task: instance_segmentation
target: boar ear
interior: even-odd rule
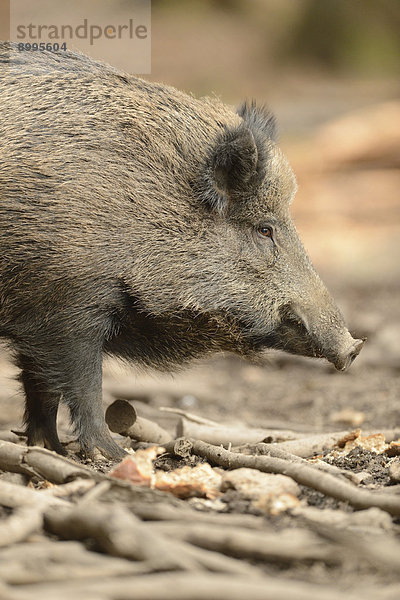
[[[269,147],[275,133],[275,119],[266,109],[257,107],[254,102],[250,104],[244,103],[237,113],[243,120],[241,124],[235,127],[226,127],[218,138],[216,144],[209,157],[198,188],[203,201],[211,207],[221,212],[225,211],[230,201],[241,200],[255,193],[263,180],[266,172]]]
[[[213,152],[211,168],[214,186],[222,195],[231,195],[246,187],[256,170],[258,159],[258,153],[254,138],[250,130],[240,125],[238,128],[225,131],[219,140]]]

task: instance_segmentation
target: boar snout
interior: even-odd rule
[[[365,339],[355,339],[347,332],[348,339],[346,344],[343,345],[343,350],[337,354],[336,358],[331,361],[334,365],[337,370],[344,371],[349,367],[360,352],[365,342]]]
[[[295,351],[295,353],[302,353],[307,356],[313,356],[324,358],[333,364],[337,370],[344,371],[349,367],[360,352],[365,342],[365,339],[354,339],[345,325],[343,318],[338,309],[334,306],[332,300],[332,312],[319,312],[318,310],[308,311],[297,306],[292,306],[290,312],[286,314],[286,320],[289,316],[289,321],[297,323],[296,328],[298,334],[305,337],[303,344],[308,344],[311,351],[307,353],[303,348],[301,352]]]

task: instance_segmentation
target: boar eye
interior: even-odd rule
[[[274,237],[273,236],[273,231],[271,227],[269,226],[262,226],[257,229],[257,232],[260,236],[270,238]]]

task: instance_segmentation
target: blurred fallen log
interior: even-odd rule
[[[338,529],[349,530],[356,532],[368,531],[376,532],[389,531],[394,529],[394,525],[392,519],[388,513],[377,508],[373,508],[352,512],[346,512],[340,509],[327,509],[321,510],[318,508],[310,506],[298,506],[291,510],[291,515],[295,516],[297,520],[317,531],[316,527],[320,524]]]
[[[141,519],[145,521],[172,521],[181,524],[184,528],[186,523],[201,523],[206,526],[222,525],[227,528],[234,527],[243,527],[253,529],[260,529],[260,518],[253,515],[245,514],[202,512],[193,509],[185,503],[178,507],[159,502],[150,504],[138,502],[131,506],[131,510]]]
[[[8,442],[0,441],[0,470],[9,471],[42,478],[57,484],[64,483],[79,478],[103,479],[104,475],[85,466],[76,463],[51,451],[42,448],[34,447],[28,447]]]
[[[345,528],[339,528],[328,523],[315,521],[313,522],[309,521],[309,524],[315,532],[329,540],[334,542],[349,550],[360,559],[368,562],[370,566],[388,571],[394,571],[397,575],[400,570],[400,544],[394,537],[387,535],[382,538],[382,534],[366,533],[350,531]]]
[[[192,570],[199,566],[195,560],[178,552],[173,552],[169,543],[160,536],[147,530],[141,521],[134,516],[128,509],[122,506],[110,506],[96,502],[82,506],[75,506],[69,509],[47,511],[45,516],[44,525],[46,530],[65,539],[72,539],[79,540],[90,539],[94,541],[99,549],[108,554],[136,561],[149,561],[152,570]]]
[[[287,563],[299,561],[320,561],[330,564],[340,564],[347,559],[336,546],[327,543],[316,535],[304,529],[294,528],[283,530],[276,532],[265,530],[261,531],[252,531],[247,529],[231,527],[227,530],[224,526],[218,525],[206,528],[201,524],[186,523],[183,527],[180,523],[151,523],[151,529],[162,534],[170,539],[177,538],[205,549],[217,552],[240,559],[267,562]]]
[[[77,506],[69,510],[45,512],[45,526],[51,533],[59,535],[65,539],[93,539],[99,549],[113,556],[117,556],[137,561],[146,561],[148,571],[169,570],[193,570],[203,568],[212,571],[245,574],[249,576],[259,575],[258,569],[247,564],[225,556],[198,548],[180,541],[168,539],[147,527],[125,508],[120,506],[109,507],[98,503]]]
[[[19,443],[20,439],[18,435],[11,431],[7,430],[0,430],[0,441],[5,441],[15,443]]]
[[[69,504],[64,500],[47,494],[47,490],[40,491],[19,485],[3,481],[0,481],[0,505],[10,508],[16,508],[26,506],[40,507],[44,510],[50,506],[66,506]]]
[[[77,580],[104,577],[117,577],[149,572],[146,564],[134,563],[125,559],[107,556],[86,549],[81,543],[73,541],[53,541],[43,538],[34,542],[24,543],[0,550],[0,580],[6,583],[20,586],[28,584],[33,584],[56,581],[69,582],[73,579]],[[57,594],[53,597],[58,598]]]
[[[199,572],[193,573],[167,573],[107,579],[102,578],[90,581],[66,582],[61,585],[44,585],[26,586],[9,596],[10,600],[69,600],[77,600],[131,600],[135,598],[145,600],[211,600],[302,600],[337,600],[344,592],[337,586],[307,583],[298,580],[294,581],[267,575],[257,578]],[[346,600],[365,600],[369,598],[376,600],[393,600],[395,595],[390,598],[380,588],[369,585],[368,589],[363,588],[356,592],[346,589],[345,594]]]
[[[43,509],[33,506],[22,506],[14,511],[12,515],[0,522],[0,547],[4,547],[8,545],[21,542],[28,538],[32,533],[40,531],[43,521]]]
[[[95,480],[85,479],[77,479],[70,482],[64,484],[60,484],[41,491],[41,494],[47,496],[53,496],[59,498],[63,498],[68,497],[68,499],[79,497],[83,495],[87,495],[89,491],[93,489],[97,485],[97,487],[109,482],[105,481],[98,484]]]
[[[364,489],[360,489],[328,473],[323,472],[307,464],[294,463],[284,459],[267,456],[248,456],[231,452],[219,447],[200,441],[193,441],[193,452],[212,463],[230,469],[242,467],[254,468],[263,472],[280,473],[291,477],[298,483],[316,490],[324,494],[348,503],[358,509],[374,507],[380,508],[393,515],[400,516],[400,500],[399,496],[380,493],[374,493]]]
[[[217,551],[213,551],[207,548],[200,547],[200,545],[194,545],[183,540],[178,537],[168,537],[168,543],[171,551],[175,554],[177,550],[185,556],[192,559],[197,563],[197,569],[203,568],[205,570],[215,573],[229,573],[234,576],[242,575],[251,578],[256,578],[262,576],[262,571],[257,567],[242,561],[237,558],[233,558]],[[157,532],[155,527],[153,532],[160,533],[164,537],[168,532],[163,533],[162,531]]]
[[[168,442],[173,438],[170,434],[154,422],[144,418],[138,417],[134,408],[130,403],[125,400],[116,400],[107,408],[105,417],[108,425],[111,431],[127,436],[137,441],[150,442],[158,444],[163,444]]]
[[[14,512],[7,518],[0,522],[0,547],[4,547],[12,544],[21,542],[28,538],[31,534],[41,530],[43,523],[43,516],[45,512],[49,507],[59,506],[67,506],[66,502],[60,499],[45,495],[45,492],[30,489],[23,486],[3,481],[0,481],[0,506],[4,506],[10,508],[15,508]]]

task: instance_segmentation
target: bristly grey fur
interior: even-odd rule
[[[125,74],[83,55],[70,52],[18,52],[16,45],[0,43],[0,336],[8,340],[15,353],[26,397],[25,423],[28,442],[64,451],[57,434],[57,412],[60,399],[67,404],[83,451],[89,455],[95,446],[114,458],[122,453],[106,428],[102,406],[102,356],[104,352],[144,365],[169,370],[210,352],[229,351],[249,357],[267,346],[309,356],[322,355],[341,367],[345,363],[340,349],[352,341],[337,307],[310,264],[288,212],[295,191],[295,178],[287,161],[273,141],[275,130],[273,116],[253,103],[243,105],[238,114],[214,98],[197,99],[176,89]],[[267,236],[260,235],[266,225]]]

